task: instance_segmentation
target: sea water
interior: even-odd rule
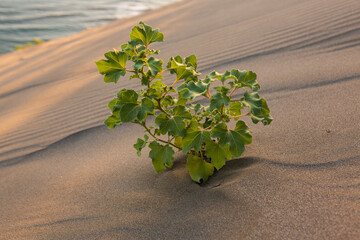
[[[114,20],[139,14],[148,10],[157,8],[178,0],[0,0],[0,54],[3,53],[13,51],[15,45],[22,45],[34,39],[39,39],[45,41],[73,34],[87,28],[105,24]]]

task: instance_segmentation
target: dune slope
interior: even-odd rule
[[[186,0],[153,12],[87,30],[72,36],[51,41],[36,47],[0,56],[0,239],[357,239],[360,234],[360,58],[360,3],[356,0],[339,1],[333,0],[245,1],[227,0]],[[101,124],[108,114],[106,105],[116,91],[124,87],[138,88],[136,82],[123,79],[116,85],[103,83],[94,63],[105,52],[127,41],[131,27],[141,20],[161,30],[165,36],[165,43],[154,46],[161,50],[161,57],[196,54],[200,71],[205,74],[215,69],[220,72],[233,68],[253,70],[258,73],[262,96],[266,98],[275,120],[270,126],[252,126],[254,140],[242,158],[230,161],[203,186],[193,183],[184,168],[185,156],[178,155],[173,169],[156,175],[146,151],[138,158],[132,145],[144,131],[138,127],[127,124],[110,131]]]

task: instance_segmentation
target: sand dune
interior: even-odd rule
[[[310,0],[271,1],[199,0],[186,0],[152,12],[87,30],[72,36],[51,41],[32,48],[0,56],[0,239],[359,239],[360,233],[360,1]],[[275,121],[269,126],[252,126],[254,140],[242,158],[229,161],[223,170],[216,174],[203,187],[193,183],[184,168],[184,156],[178,154],[174,168],[157,175],[146,153],[139,159],[132,146],[143,129],[127,124],[111,131],[101,124],[108,114],[106,104],[118,89],[125,87],[139,88],[135,82],[124,79],[117,85],[103,83],[94,63],[105,52],[127,41],[130,30],[140,20],[161,29],[165,36],[165,43],[156,45],[164,59],[178,54],[185,56],[194,53],[198,57],[199,69],[204,75],[215,69],[219,72],[233,68],[257,71],[262,89],[259,93],[267,99]]]

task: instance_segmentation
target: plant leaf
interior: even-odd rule
[[[232,157],[232,156],[229,149],[229,145],[227,144],[224,146],[221,145],[213,141],[207,141],[206,144],[206,156],[210,158],[211,158],[211,162],[217,170],[221,169],[225,164],[226,160],[230,160]]]
[[[231,102],[229,108],[229,113],[233,116],[237,116],[241,115],[241,110],[245,108],[244,107],[242,103],[238,101],[236,102]]]
[[[185,58],[185,62],[187,65],[191,64],[191,65],[194,69],[195,71],[197,68],[197,59],[195,55],[191,55]]]
[[[178,92],[182,91],[184,88],[184,92],[182,93],[182,97],[193,100],[194,99],[199,96],[204,95],[207,91],[210,84],[211,83],[209,78],[208,78],[204,80],[200,80],[196,82],[192,81],[186,82],[179,86],[178,88]]]
[[[138,114],[139,113],[141,109],[141,105],[137,103],[126,103],[128,104],[123,104],[123,105],[120,110],[120,118],[122,122],[130,122],[136,119]]]
[[[185,126],[183,119],[191,119],[192,117],[191,113],[187,111],[185,107],[183,106],[176,106],[173,110],[173,116],[170,117],[163,113],[160,114],[156,117],[155,122],[160,128],[160,130],[161,134],[165,134],[168,133],[173,136],[179,136],[183,137],[186,131]]]
[[[138,120],[142,121],[143,120],[146,118],[147,114],[153,114],[154,110],[154,106],[155,108],[153,101],[150,99],[145,97],[145,98],[142,99],[141,107],[137,116]]]
[[[150,88],[147,91],[147,96],[150,98],[159,98],[163,95],[162,94],[166,92],[167,88],[167,87],[161,80],[157,80],[152,83]]]
[[[134,65],[134,70],[137,71],[143,68],[145,62],[144,61],[139,59],[139,60],[136,61]]]
[[[182,139],[184,139],[180,136],[176,136],[178,137],[175,137],[174,142],[175,145],[181,148],[182,148],[183,144],[182,146]]]
[[[225,94],[218,92],[211,97],[210,106],[209,110],[211,111],[215,109],[219,109],[220,110],[223,104],[226,106],[228,106],[230,102],[230,97]]]
[[[106,56],[107,60],[100,60],[96,62],[96,64],[100,74],[105,75],[104,78],[104,82],[108,82],[106,83],[112,82],[117,83],[118,79],[119,80],[120,76],[124,76],[126,73],[125,69],[127,57],[127,53],[120,51],[111,51],[106,53],[105,54],[105,58]]]
[[[205,183],[209,177],[209,176],[213,175],[214,171],[214,167],[212,164],[205,161],[200,157],[195,155],[189,154],[187,158],[186,170],[187,169],[188,170],[191,177],[193,181],[200,183],[202,179]]]
[[[160,30],[158,29],[152,30],[152,27],[149,26],[142,22],[139,22],[139,25],[133,27],[132,31],[130,34],[130,39],[134,41],[138,44],[144,45],[147,46],[152,43],[155,42],[162,42],[164,37],[162,33],[158,31]]]
[[[221,123],[215,126],[212,130],[212,137],[215,138],[219,138],[219,144],[223,146],[224,146],[229,143],[229,149],[232,155],[236,157],[239,157],[243,153],[245,149],[244,145],[249,144],[252,142],[252,137],[249,130],[248,126],[242,121],[238,121],[234,130],[230,130],[228,129],[226,124],[225,123]]]
[[[174,158],[173,156],[175,152],[173,150],[168,144],[164,146],[161,145],[154,140],[148,145],[151,149],[150,153],[149,151],[149,156],[152,160],[153,165],[156,172],[158,173],[166,169],[166,167],[172,168]]]
[[[211,79],[215,78],[216,79],[217,79],[223,83],[228,79],[231,78],[235,78],[232,76],[231,75],[229,71],[224,72],[226,73],[221,74],[215,71],[214,71],[212,72],[207,76]]]
[[[137,151],[137,154],[140,158],[141,154],[141,150],[145,147],[147,142],[149,138],[145,133],[144,138],[144,140],[139,138],[138,138],[136,143],[133,145],[134,147]]]
[[[117,117],[113,115],[109,116],[104,122],[104,123],[107,127],[108,126],[109,129],[112,129],[119,125],[123,124],[122,123],[120,119],[120,118]]]
[[[262,98],[260,98],[259,94],[255,92],[253,93],[248,93],[247,90],[244,94],[244,97],[240,100],[245,106],[249,107],[250,115],[252,119],[252,120],[255,124],[259,122],[260,121],[265,125],[266,125],[270,124],[273,119],[270,115],[270,111],[267,104],[266,100]]]
[[[257,77],[256,73],[251,71],[240,71],[236,69],[232,69],[231,71],[231,75],[233,75],[236,79],[235,83],[238,84],[238,87],[247,87],[251,89],[253,90],[251,91],[258,91],[256,90],[260,89],[260,85],[258,83],[256,79]]]
[[[183,153],[187,153],[191,151],[191,147],[195,149],[195,151],[200,151],[203,143],[210,140],[210,133],[207,131],[203,131],[199,129],[198,124],[196,121],[191,121],[189,128],[186,131],[186,133],[182,141],[183,147]]]
[[[137,103],[138,95],[134,90],[130,89],[122,89],[117,93],[118,101],[119,104],[128,103]]]
[[[174,116],[176,117],[180,117],[186,119],[191,119],[192,117],[191,113],[186,110],[185,106],[178,105],[180,106],[176,106],[173,110]]]
[[[185,80],[190,77],[196,78],[200,74],[196,72],[194,68],[191,63],[189,66],[187,64],[183,64],[182,61],[181,57],[178,56],[174,58],[172,57],[171,57],[167,66],[167,67],[171,69],[171,71],[169,71],[173,74],[174,72],[177,76],[177,80],[185,79]]]
[[[148,61],[148,66],[150,71],[152,75],[152,76],[156,76],[158,73],[162,71],[162,67],[163,61],[158,59],[152,58],[154,57],[150,57]]]
[[[185,132],[185,123],[183,122],[183,118],[179,117],[169,117],[165,114],[163,112],[156,117],[155,122],[160,128],[160,130],[161,134],[165,134],[168,133],[169,135],[176,136],[184,136]]]

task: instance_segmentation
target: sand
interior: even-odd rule
[[[270,0],[185,0],[159,10],[84,31],[75,35],[51,41],[29,49],[1,55],[0,62],[0,239],[360,239],[360,1],[314,0]],[[275,120],[270,126],[252,125],[254,140],[241,158],[230,161],[203,186],[192,182],[184,167],[185,157],[177,154],[174,169],[155,174],[146,150],[139,159],[132,145],[144,131],[137,126],[127,124],[110,131],[102,123],[109,113],[106,104],[118,90],[124,87],[139,88],[135,82],[124,79],[117,85],[103,83],[94,63],[101,58],[103,53],[127,41],[131,27],[141,20],[161,30],[165,36],[165,43],[153,45],[161,50],[161,57],[196,54],[199,65],[198,70],[206,74],[215,69],[220,72],[233,68],[252,70],[258,73],[262,96],[266,98]]]

